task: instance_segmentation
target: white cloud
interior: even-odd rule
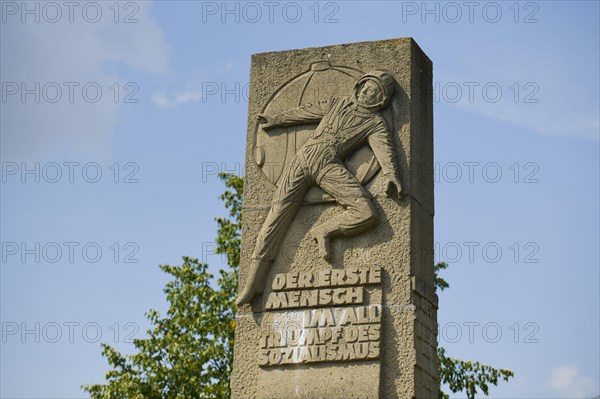
[[[149,2],[127,3],[129,8],[120,10],[119,23],[114,22],[114,5],[110,2],[101,2],[101,17],[98,22],[92,23],[83,18],[81,6],[73,11],[73,22],[69,21],[69,10],[65,8],[59,21],[51,24],[42,17],[38,23],[30,14],[25,23],[21,23],[21,14],[5,15],[7,21],[2,23],[1,47],[3,89],[19,87],[19,92],[2,99],[1,135],[3,160],[16,160],[45,159],[56,154],[75,153],[100,157],[110,153],[114,128],[120,107],[136,105],[122,103],[127,94],[141,100],[143,89],[137,81],[141,73],[160,74],[168,70],[168,50],[160,29],[149,13]],[[32,93],[22,101],[20,86],[24,83],[29,89],[38,87],[39,103]],[[103,91],[97,102],[87,101],[94,97],[97,86]],[[123,19],[130,15],[139,22],[123,23]],[[74,82],[72,102],[69,98],[69,82]],[[55,103],[58,87],[62,94]],[[88,98],[82,90],[88,84]],[[126,82],[133,82],[125,88]]]
[[[201,91],[187,90],[170,97],[164,92],[154,94],[151,98],[154,104],[160,108],[174,108],[180,105],[190,102],[198,102],[201,98]]]
[[[594,386],[594,382],[592,378],[580,375],[579,371],[574,366],[562,366],[554,369],[552,372],[549,383],[550,388],[561,397],[577,399],[582,398],[591,398],[596,392],[597,387]]]
[[[217,96],[221,98],[227,90],[235,90],[229,93],[230,96],[235,95],[238,97],[243,94],[243,89],[239,82],[227,82],[208,81],[200,76],[194,76],[187,80],[183,87],[178,89],[167,89],[154,93],[151,97],[152,102],[159,108],[175,108],[181,105],[202,101],[206,102],[208,98],[215,98],[212,96]],[[222,65],[222,72],[231,72],[234,68],[234,63],[229,61]]]

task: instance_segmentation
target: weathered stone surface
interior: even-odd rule
[[[314,399],[328,398],[339,399],[352,399],[375,398],[379,397],[379,385],[364,380],[371,378],[378,382],[380,369],[378,362],[368,361],[353,366],[333,364],[321,364],[314,366],[300,366],[292,370],[272,369],[266,370],[260,375],[258,384],[257,399],[291,398]]]
[[[232,397],[236,399],[265,398],[386,398],[437,397],[436,326],[437,299],[433,283],[433,173],[432,64],[411,38],[256,54],[252,58],[244,199],[244,221],[241,252],[240,291],[232,381]],[[370,149],[366,142],[342,158],[343,165],[368,192],[366,203],[378,221],[358,228],[351,217],[347,234],[338,234],[336,222],[345,209],[352,209],[352,204],[348,204],[319,184],[298,196],[302,202],[297,211],[274,221],[275,233],[264,227],[273,199],[283,199],[280,187],[294,156],[314,136],[351,135],[339,125],[325,126],[317,121],[272,128],[269,124],[284,120],[279,115],[299,105],[305,113],[306,104],[354,92],[353,83],[372,70],[386,70],[396,83],[390,103],[377,105],[390,134],[394,161],[386,160],[385,150]],[[328,226],[332,234],[325,252],[315,239],[315,227]],[[380,318],[361,319],[352,311],[375,307],[380,310]],[[278,234],[280,245],[257,245],[257,240],[270,242],[269,234]],[[390,182],[401,184],[403,197],[389,193]],[[397,165],[398,179],[384,173],[395,161]],[[367,77],[356,90],[368,92],[372,86]],[[366,270],[378,270],[379,276],[369,281]],[[309,312],[319,311],[321,325]],[[360,218],[366,208],[357,207],[356,217]],[[298,178],[315,178],[310,170]],[[343,121],[346,116],[340,112],[334,121]],[[262,296],[248,286],[264,290]],[[373,104],[384,96],[373,95]],[[374,134],[378,127],[373,127],[366,135]],[[318,167],[308,161],[308,169]],[[355,97],[350,105],[361,102]],[[373,118],[365,116],[365,125]]]

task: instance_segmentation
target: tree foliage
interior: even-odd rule
[[[217,218],[218,227],[216,252],[227,256],[228,270],[221,270],[217,281],[208,271],[208,266],[194,258],[184,257],[182,266],[161,265],[160,269],[174,277],[164,288],[169,307],[166,316],[162,317],[156,310],[150,310],[146,315],[153,327],[147,331],[147,338],[134,340],[135,354],[124,355],[114,348],[102,343],[102,354],[108,361],[111,370],[106,374],[106,384],[86,385],[82,387],[94,399],[195,399],[200,398],[223,399],[230,397],[229,381],[232,369],[236,306],[234,302],[237,292],[242,215],[243,179],[234,175],[220,174],[227,188],[221,198],[229,212],[229,217]],[[488,394],[489,385],[497,385],[500,379],[508,380],[514,374],[508,370],[498,370],[480,363],[459,360],[447,357],[443,348],[438,348],[440,382],[447,383],[452,392],[466,391],[468,398],[474,398],[478,388],[483,394]],[[448,266],[444,263],[435,265],[435,286],[441,291],[450,286],[438,273]],[[438,398],[449,398],[441,390]]]
[[[236,308],[234,302],[237,291],[237,270],[239,263],[241,220],[242,179],[234,176],[222,176],[228,189],[221,197],[230,212],[229,218],[218,218],[217,253],[227,254],[229,269],[220,271],[216,284],[206,265],[194,258],[184,257],[181,266],[159,266],[164,271],[175,278],[167,284],[164,290],[169,306],[166,316],[162,317],[157,311],[151,310],[146,314],[153,327],[147,331],[147,338],[134,340],[135,354],[125,355],[108,345],[102,343],[102,355],[106,357],[111,369],[106,376],[107,383],[82,386],[95,399],[186,399],[209,398],[224,399],[230,397],[229,380],[232,366]]]
[[[483,394],[488,395],[490,385],[497,385],[501,379],[506,381],[514,375],[512,371],[503,369],[496,369],[490,366],[477,362],[454,359],[446,356],[444,348],[439,347],[437,353],[438,353],[439,373],[440,381],[447,384],[452,392],[458,392],[465,391],[468,398],[474,398],[479,388]],[[439,390],[439,399],[448,399],[449,395]]]

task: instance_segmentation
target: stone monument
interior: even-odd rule
[[[434,287],[433,258],[433,126],[431,62],[411,38],[256,54],[252,56],[240,274],[234,360],[231,384],[233,399],[262,399],[437,398],[437,298]]]

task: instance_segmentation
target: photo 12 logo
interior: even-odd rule
[[[48,183],[52,184],[57,183],[68,183],[72,184],[77,182],[94,183],[98,183],[103,180],[115,183],[135,184],[140,181],[137,175],[139,171],[139,165],[135,162],[115,162],[109,165],[102,165],[97,162],[82,162],[72,161],[56,162],[52,161],[43,163],[39,162],[1,162],[1,173],[2,183]]]
[[[453,344],[466,341],[470,343],[474,343],[479,340],[488,343],[499,343],[504,336],[506,338],[511,337],[514,344],[523,343],[528,344],[541,342],[537,336],[540,330],[538,323],[530,321],[522,323],[516,322],[509,325],[502,326],[502,324],[494,321],[481,322],[469,321],[460,323],[452,321],[439,325],[438,329],[439,333],[439,341]],[[508,336],[504,335],[509,331]]]
[[[229,162],[209,161],[203,161],[201,167],[201,179],[202,183],[207,183],[210,178],[216,178],[222,173],[232,174],[238,176],[244,176],[245,169],[243,163],[239,162],[227,163]]]
[[[93,263],[97,263],[105,257],[108,256],[109,261],[116,263],[139,263],[137,256],[139,249],[139,245],[135,242],[130,241],[124,243],[114,242],[109,245],[102,245],[96,241],[80,242],[73,241],[63,242],[27,242],[3,241],[1,244],[1,255],[3,264],[10,263],[26,263],[31,262],[38,263],[50,263],[67,262],[72,264],[76,262]]]
[[[135,336],[139,331],[139,324],[132,322],[127,322],[123,323],[115,322],[108,326],[103,326],[99,323],[94,321],[85,322],[65,321],[59,323],[55,321],[41,322],[26,322],[4,321],[1,327],[2,343],[4,344],[15,341],[23,344],[30,343],[48,343],[52,344],[59,343],[75,343],[80,340],[86,343],[96,343],[103,339],[112,338],[112,343],[130,343],[134,342]]]
[[[471,23],[498,23],[504,20],[508,22],[530,24],[539,23],[538,14],[540,8],[538,2],[509,1],[495,2],[466,1],[462,2],[448,1],[423,1],[419,2],[407,1],[402,1],[401,18],[403,23],[411,22],[432,23],[445,23],[454,24],[462,22]]]
[[[50,24],[63,23],[75,23],[82,22],[95,24],[104,21],[109,21],[116,23],[134,24],[140,22],[138,13],[140,9],[138,2],[126,1],[103,1],[99,2],[89,1],[82,2],[78,1],[1,1],[2,23],[46,23]]]
[[[444,102],[453,104],[458,103],[470,103],[483,102],[492,104],[497,103],[503,100],[514,103],[527,104],[536,104],[540,103],[539,95],[540,87],[538,83],[534,81],[501,83],[493,81],[465,81],[461,82],[453,81],[447,82],[434,82],[433,87],[433,99],[434,103]]]
[[[338,2],[293,2],[265,1],[261,2],[249,1],[232,1],[220,2],[204,1],[202,4],[202,23],[218,22],[219,23],[248,23],[252,24],[259,23],[297,23],[301,22],[324,23],[330,24],[339,22],[338,15],[340,6]]]
[[[471,264],[476,263],[499,263],[503,258],[516,264],[523,263],[531,263],[536,264],[540,262],[539,256],[540,248],[539,244],[533,241],[504,243],[504,244],[494,241],[481,242],[477,241],[467,241],[463,242],[448,242],[446,243],[434,242],[434,255],[435,263],[443,262],[450,263],[466,262]],[[423,259],[426,259],[427,253],[424,249],[422,253]]]
[[[84,82],[72,81],[66,81],[58,82],[54,81],[48,82],[3,81],[1,85],[1,95],[2,103],[42,103],[68,103],[82,102],[87,103],[96,103],[100,101],[104,95],[109,95],[109,101],[116,103],[135,104],[140,102],[137,96],[140,87],[134,82],[118,82],[102,83],[91,81]]]
[[[467,183],[471,184],[481,182],[494,184],[503,181],[514,183],[535,184],[540,182],[539,175],[540,167],[538,163],[533,161],[518,161],[506,163],[502,163],[493,161],[463,161],[459,162],[453,161],[447,162],[435,162],[433,171],[435,183]]]

